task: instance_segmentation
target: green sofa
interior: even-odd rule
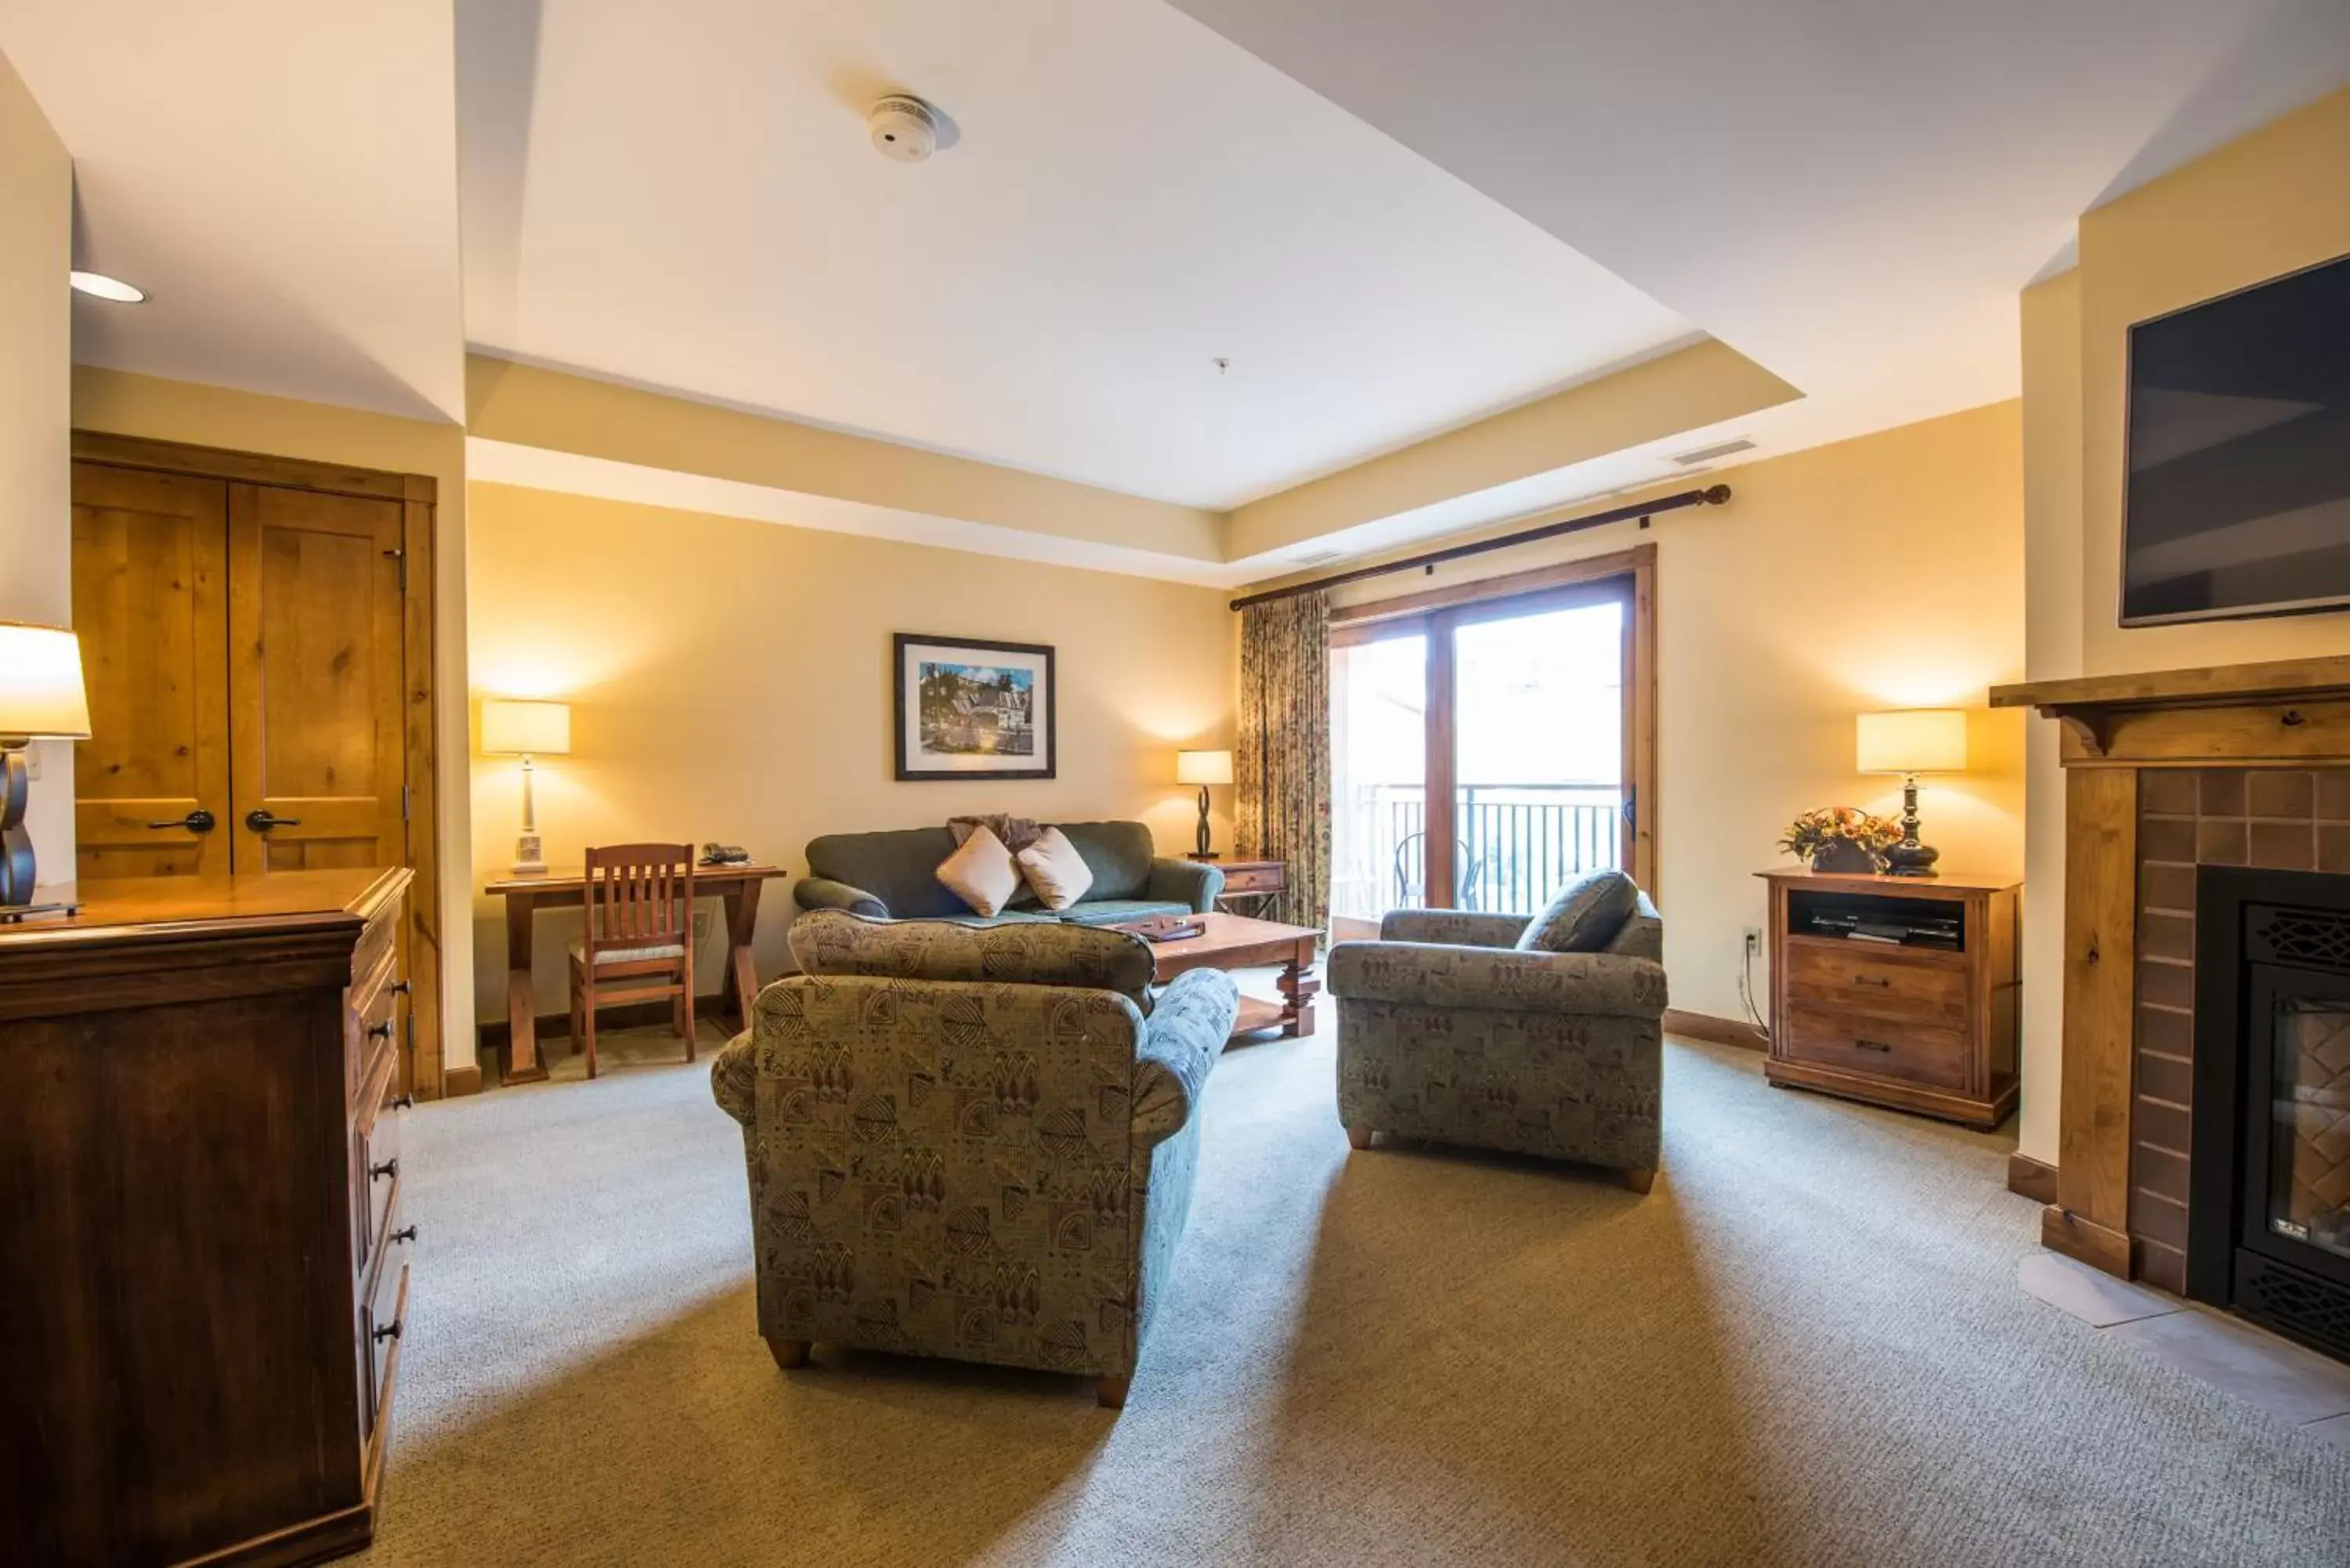
[[[936,878],[936,870],[956,849],[955,838],[945,826],[818,836],[806,847],[811,874],[796,883],[793,894],[802,910],[831,909],[875,919],[949,919],[976,925],[1051,920],[1097,926],[1165,915],[1209,912],[1222,890],[1224,874],[1211,864],[1157,857],[1149,830],[1138,821],[1055,824],[1083,857],[1094,878],[1084,898],[1062,912],[1048,911],[1025,888],[1005,910],[992,918],[980,917]]]

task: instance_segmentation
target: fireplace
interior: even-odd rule
[[[2203,865],[2196,871],[2195,1046],[2186,1280],[2189,1296],[2233,1310],[2316,1348],[2350,1360],[2350,875]]]

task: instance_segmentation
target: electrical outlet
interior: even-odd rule
[[[1763,933],[1762,928],[1750,926],[1743,929],[1743,952],[1749,956],[1759,956],[1762,950]]]
[[[694,912],[692,928],[694,939],[698,944],[706,940],[710,933],[712,919],[712,912],[708,910],[699,909]]]

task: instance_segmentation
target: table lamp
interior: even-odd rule
[[[1900,774],[1904,779],[1903,838],[1882,853],[1891,875],[1931,877],[1939,851],[1919,842],[1917,781],[1920,774],[1963,772],[1967,760],[1967,722],[1964,711],[1954,710],[1908,710],[1860,714],[1857,722],[1856,765],[1860,773]]]
[[[24,823],[29,794],[28,742],[35,738],[87,739],[91,734],[77,634],[62,628],[0,621],[0,910],[30,906],[37,870],[30,835]]]
[[[1177,782],[1199,785],[1199,818],[1196,836],[1196,854],[1199,858],[1212,858],[1210,828],[1210,785],[1232,784],[1233,778],[1233,753],[1228,750],[1179,750]]]
[[[482,749],[486,755],[521,755],[523,784],[523,820],[512,872],[518,876],[544,875],[548,870],[543,857],[541,838],[536,827],[533,786],[533,759],[536,754],[568,755],[570,749],[570,710],[567,703],[556,701],[484,699],[482,707]]]

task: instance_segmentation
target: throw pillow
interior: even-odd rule
[[[1544,910],[1531,922],[1516,944],[1517,950],[1558,952],[1583,952],[1601,950],[1638,909],[1638,887],[1619,869],[1591,870],[1567,883]]]
[[[995,916],[1022,887],[1021,870],[1001,840],[988,828],[977,826],[955,851],[936,868],[937,879],[983,918]]]
[[[1048,910],[1065,910],[1082,898],[1094,880],[1092,872],[1074,845],[1057,827],[1045,828],[1036,841],[1017,853],[1015,859],[1026,879]]]

